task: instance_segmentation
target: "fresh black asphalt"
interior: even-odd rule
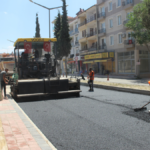
[[[58,150],[146,150],[150,149],[150,116],[147,112],[134,112],[132,108],[140,107],[145,104],[150,100],[149,96],[113,91],[111,90],[97,89],[93,92],[88,92],[88,87],[81,86],[82,93],[80,98],[71,98],[61,99],[45,100],[30,102],[26,102],[18,103],[20,106],[30,118],[50,141]],[[150,105],[146,108],[150,109]]]

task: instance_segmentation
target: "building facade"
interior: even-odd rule
[[[112,74],[127,75],[131,75],[144,74],[145,71],[150,71],[150,66],[146,67],[145,64],[148,63],[149,65],[149,60],[144,60],[147,54],[147,58],[150,55],[146,53],[149,53],[144,51],[144,47],[141,47],[135,43],[135,40],[131,36],[132,31],[125,27],[125,24],[128,22],[127,17],[133,10],[133,6],[141,2],[140,0],[97,0],[97,4],[89,8],[80,14],[78,15],[79,29],[78,27],[79,33],[80,57],[81,56],[85,58],[82,61],[83,70],[88,71],[89,68],[92,67],[96,73],[105,74],[108,70]],[[140,63],[137,62],[140,61]]]

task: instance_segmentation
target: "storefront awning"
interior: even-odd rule
[[[84,62],[82,63],[84,64],[93,63],[95,61],[86,61]]]

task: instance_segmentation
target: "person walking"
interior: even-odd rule
[[[94,76],[94,72],[91,67],[89,70],[89,76],[88,77],[89,81],[88,84],[89,82],[89,87],[90,87],[89,91],[94,91],[93,86]]]
[[[5,71],[2,71],[1,74],[1,84],[2,96],[5,98],[3,99],[7,99],[6,92],[6,84],[8,84],[8,79],[6,78],[6,74],[8,71],[8,69],[5,69]],[[4,90],[4,96],[3,93],[3,88]]]

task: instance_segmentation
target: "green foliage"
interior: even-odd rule
[[[60,41],[59,40],[60,45],[60,49],[61,53],[60,58],[63,59],[61,58],[65,56],[66,57],[70,54],[71,46],[71,39],[69,33],[69,27],[67,15],[66,4],[66,0],[62,0],[63,4],[62,10],[63,10],[62,20],[60,33],[59,37]]]
[[[36,14],[36,30],[35,37],[40,38],[40,27],[38,19],[38,14]]]
[[[149,3],[150,5],[150,0],[144,0],[143,2],[138,4],[135,6],[134,6],[133,10],[128,17],[128,22],[124,25],[127,27],[132,30],[133,30],[133,33],[131,33],[131,36],[135,38],[136,42],[141,45],[145,44],[144,45],[148,48],[146,49],[150,50],[148,46],[148,44],[150,41],[150,13],[149,15],[150,11],[150,7],[146,7],[148,6]]]
[[[62,55],[60,49],[60,40],[59,35],[60,37],[61,23],[61,17],[60,12],[58,12],[58,16],[56,18],[55,24],[54,35],[56,39],[57,37],[57,42],[55,43],[56,49],[56,53],[54,52],[56,59],[59,59]],[[54,50],[55,46],[54,48],[53,46],[53,52]]]

